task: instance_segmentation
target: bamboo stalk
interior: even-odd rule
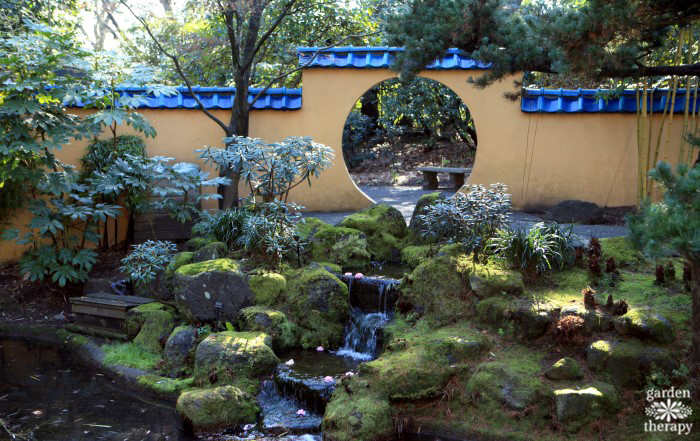
[[[690,99],[690,82],[691,78],[689,74],[686,78],[686,84],[684,110],[684,121],[681,136],[681,143],[679,153],[679,159],[678,163],[680,164],[684,162],[684,153],[686,141],[686,138],[688,131],[689,103]],[[688,45],[687,58],[687,64],[691,65],[693,60],[692,41],[692,25],[688,31],[688,36],[687,41]],[[688,148],[692,150],[692,146]]]
[[[666,97],[663,110],[661,123],[660,125],[656,143],[653,162],[652,167],[655,167],[658,161],[658,159],[660,148],[664,127],[665,122],[670,99],[671,89],[669,86],[667,89]]]
[[[642,118],[642,125],[641,129],[642,133],[641,156],[640,160],[642,169],[642,186],[641,195],[643,199],[647,192],[647,181],[648,177],[647,158],[648,147],[647,146],[648,140],[646,126],[648,122],[647,115],[647,97],[648,91],[646,78],[644,78],[641,112]]]
[[[678,79],[677,76],[673,76],[673,82],[671,103],[669,115],[669,120],[667,124],[666,140],[665,144],[664,153],[664,162],[668,162],[672,127],[673,127],[673,119],[677,86]],[[681,55],[683,39],[685,35],[685,30],[680,30],[679,41],[674,65],[678,65],[681,59]]]

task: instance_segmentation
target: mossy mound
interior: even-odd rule
[[[323,424],[324,439],[331,441],[381,441],[393,438],[394,430],[392,418],[392,413],[389,401],[384,394],[370,387],[367,381],[354,377],[342,379],[340,384],[335,388],[332,398],[326,408]]]
[[[211,334],[198,345],[195,355],[194,377],[197,384],[234,384],[253,394],[257,383],[249,379],[265,376],[272,373],[280,362],[271,349],[272,339],[267,334],[256,332],[240,332],[226,331],[218,333]]]
[[[600,239],[601,249],[602,255],[604,260],[613,257],[618,265],[625,266],[634,266],[643,263],[644,259],[641,253],[635,249],[626,237],[614,237],[612,238],[604,238]]]
[[[181,392],[191,388],[194,386],[194,379],[190,377],[189,378],[177,379],[170,378],[157,375],[143,375],[138,378],[138,385],[160,396],[167,397],[171,397],[179,395]]]
[[[249,279],[249,285],[254,297],[254,302],[257,305],[272,306],[280,305],[284,299],[284,295],[287,285],[285,277],[280,274],[272,272],[260,272],[262,273],[252,275]]]
[[[547,394],[547,390],[544,384],[539,378],[539,365],[525,357],[506,361],[497,361],[483,363],[477,366],[467,382],[465,388],[465,394],[473,400],[478,407],[487,407],[505,406],[513,410],[522,411],[528,407],[544,401]]]
[[[559,360],[544,372],[546,377],[555,380],[569,380],[583,378],[584,372],[579,362],[569,357],[566,357]]]
[[[193,262],[194,253],[185,251],[176,254],[168,265],[165,270],[165,276],[168,278],[172,278],[176,270],[182,266]]]
[[[528,299],[520,299],[503,296],[486,298],[478,302],[476,306],[476,316],[478,321],[482,323],[503,331],[510,330],[517,338],[530,339],[536,339],[545,334],[553,319],[556,310],[549,305],[535,305]]]
[[[368,248],[367,238],[364,233],[356,229],[339,226],[335,227],[316,218],[307,218],[299,228],[300,236],[308,243],[305,253],[311,261],[326,261],[348,267],[362,267],[368,265],[371,257]]]
[[[262,332],[272,337],[272,344],[275,349],[281,351],[294,347],[297,343],[297,330],[295,325],[288,320],[286,314],[280,311],[269,309],[262,307],[256,306],[242,309],[240,313],[238,325],[241,331],[254,332]]]
[[[209,260],[185,265],[177,269],[176,273],[181,275],[194,276],[206,272],[210,272],[214,271],[219,272],[239,272],[241,268],[239,263],[237,261],[230,259],[223,258],[221,259]]]
[[[340,279],[322,267],[312,264],[305,268],[297,271],[289,279],[287,298],[290,318],[300,327],[300,344],[305,348],[313,348],[320,346],[331,348],[339,347],[342,343],[344,327],[350,315],[350,307],[348,297],[348,288]]]
[[[154,353],[161,353],[167,338],[175,327],[175,315],[172,308],[157,302],[140,305],[131,309],[127,313],[125,324],[125,328],[128,336],[132,339],[134,343],[143,347]]]
[[[411,268],[414,268],[430,258],[431,247],[428,245],[411,245],[403,248],[401,252],[401,261]]]
[[[346,217],[338,226],[350,228],[360,231],[366,235],[369,251],[373,259],[379,261],[399,262],[401,258],[402,239],[406,237],[408,230],[405,220],[399,210],[387,204],[378,204]]]
[[[676,368],[678,363],[673,352],[668,349],[659,347],[646,345],[636,340],[599,340],[591,344],[586,350],[586,359],[591,369],[604,372],[616,386],[625,387],[634,387],[642,385],[652,373],[662,373],[670,375],[671,371]]]
[[[593,384],[583,386],[575,389],[567,388],[554,391],[554,400],[557,419],[565,431],[570,432],[578,431],[589,422],[612,418],[621,407],[620,400],[614,386],[605,383],[597,382]]]
[[[584,325],[587,332],[604,332],[613,329],[613,317],[609,314],[598,309],[593,309],[587,308],[582,304],[576,304],[563,307],[561,311],[561,317],[572,315],[582,318],[584,321]]]
[[[223,428],[235,428],[247,423],[255,423],[260,410],[253,395],[233,386],[223,386],[209,389],[194,389],[183,392],[178,398],[176,407],[181,416],[197,431],[205,431]]]
[[[486,298],[504,294],[515,296],[519,296],[523,294],[524,290],[524,285],[522,273],[505,269],[492,265],[485,265],[477,264],[472,269],[469,277],[470,289],[480,298]]]
[[[401,292],[400,305],[409,306],[428,317],[437,325],[443,325],[468,316],[469,304],[467,300],[469,289],[469,277],[472,264],[466,255],[455,257],[447,255],[442,255],[430,259],[418,265],[409,277],[405,277],[401,285]]]
[[[210,244],[211,243],[216,241],[216,239],[209,237],[196,237],[187,241],[183,246],[183,251],[192,252],[196,251]]]
[[[616,331],[623,335],[632,335],[641,338],[654,340],[660,343],[672,343],[675,339],[675,332],[669,320],[662,316],[651,311],[637,308],[629,310],[626,314],[615,319],[614,324]]]

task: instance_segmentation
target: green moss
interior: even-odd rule
[[[239,263],[231,259],[224,258],[220,259],[212,260],[185,265],[177,269],[178,274],[191,276],[199,274],[203,272],[215,271],[220,272],[237,272],[241,269]]]
[[[184,251],[196,251],[208,245],[216,240],[215,238],[205,237],[197,237],[191,239],[186,242],[183,246]]]
[[[368,249],[374,260],[383,261],[399,261],[401,257],[402,240],[407,236],[408,230],[402,213],[390,205],[378,204],[346,217],[339,226],[359,230],[367,236]]]
[[[146,348],[154,353],[159,353],[162,349],[163,345],[175,326],[174,318],[174,314],[171,308],[158,302],[152,302],[135,307],[128,311],[125,326],[128,335],[133,338],[133,342]]]
[[[496,326],[500,326],[507,317],[508,311],[512,304],[509,299],[502,297],[492,297],[479,301],[476,307],[476,316],[479,322]]]
[[[431,248],[429,245],[411,245],[403,248],[401,252],[401,260],[410,267],[414,268],[430,258]]]
[[[249,280],[249,286],[254,296],[254,300],[257,305],[273,306],[281,304],[284,299],[284,294],[287,284],[285,277],[283,275],[271,272],[262,272],[262,273],[252,275]]]
[[[177,269],[184,265],[191,263],[193,259],[194,253],[192,252],[181,252],[176,254],[166,268],[165,273],[166,277],[171,278],[174,274]]]
[[[600,239],[601,248],[603,259],[613,257],[618,264],[623,266],[628,265],[634,266],[643,263],[644,259],[640,252],[636,250],[626,237],[615,237],[613,238],[606,238]]]
[[[672,343],[675,339],[675,333],[670,322],[663,317],[648,310],[642,309],[630,309],[626,314],[620,317],[615,320],[615,328],[621,334],[630,334],[642,338],[649,338],[661,343]]]
[[[583,377],[584,373],[580,364],[575,360],[569,357],[564,357],[555,363],[545,371],[545,375],[549,378],[555,380],[577,379]]]
[[[379,441],[393,438],[394,431],[390,404],[386,396],[371,389],[365,381],[355,378],[343,379],[343,387],[336,387],[331,400],[326,407],[323,424],[324,439],[331,441]]]
[[[494,265],[482,265],[478,264],[473,267],[469,278],[471,289],[475,292],[478,297],[483,298],[491,297],[499,295],[503,293],[515,296],[521,296],[524,292],[524,284],[522,274],[518,272],[504,269]]]
[[[195,357],[194,377],[198,385],[213,384],[234,384],[238,387],[248,391],[254,393],[258,383],[252,379],[271,374],[280,362],[271,349],[272,340],[267,334],[258,332],[240,332],[226,331],[209,335],[198,345]]]
[[[575,389],[560,389],[554,391],[555,409],[558,421],[562,424],[563,429],[568,432],[576,432],[591,421],[600,421],[604,419],[613,417],[620,407],[619,397],[614,387],[604,383],[596,383]]]
[[[136,368],[148,371],[155,369],[156,365],[160,359],[160,356],[133,342],[131,343],[110,344],[102,346],[102,349],[105,353],[105,357],[103,362],[107,365],[117,365]]]
[[[421,311],[438,325],[445,324],[468,316],[469,305],[466,300],[469,289],[469,283],[468,279],[472,265],[465,254],[458,257],[444,255],[432,258],[420,264],[401,287],[401,301],[414,306],[417,310]]]
[[[297,336],[298,330],[296,326],[288,320],[286,314],[280,311],[269,309],[262,307],[256,306],[242,309],[240,313],[240,327],[242,331],[263,332],[271,336],[273,343],[273,347],[281,351],[294,347],[297,342]]]
[[[159,395],[165,395],[167,396],[177,394],[194,386],[194,378],[175,379],[154,375],[143,375],[138,378],[138,384],[142,387],[154,392]]]
[[[85,333],[88,335],[92,335],[87,328],[82,328],[73,324],[69,324],[63,329],[57,329],[55,334],[70,346],[75,347],[80,347],[86,345],[92,341],[83,335],[77,333]],[[114,334],[110,333],[110,339],[119,336],[119,339],[124,340],[126,339],[124,335],[115,333]]]
[[[348,288],[340,279],[323,268],[316,265],[312,265],[296,272],[291,276],[287,294],[289,314],[291,318],[300,328],[301,333],[300,342],[303,347],[310,348],[321,346],[332,348],[339,347],[342,342],[343,329],[349,317]]]
[[[342,268],[340,265],[333,263],[324,261],[322,262],[313,262],[324,268],[328,271],[333,273],[338,274],[342,272]]]
[[[213,430],[223,428],[233,429],[247,423],[255,423],[260,410],[255,401],[254,397],[248,393],[234,386],[224,386],[210,389],[193,389],[183,392],[178,399],[176,409],[197,431],[204,430]]]

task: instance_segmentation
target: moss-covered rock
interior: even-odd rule
[[[213,238],[207,237],[196,237],[187,241],[183,246],[183,251],[192,252],[196,251],[206,246],[211,243],[217,241]]]
[[[154,302],[137,306],[129,310],[125,322],[125,329],[129,338],[133,339],[134,343],[143,347],[154,353],[162,353],[163,345],[175,326],[175,316],[172,308],[158,302]]]
[[[426,194],[421,196],[417,202],[411,217],[409,225],[414,241],[424,243],[429,241],[423,238],[421,234],[425,224],[417,217],[420,215],[425,215],[429,207],[442,200],[447,198],[439,192]]]
[[[242,272],[238,262],[230,259],[219,259],[184,265],[177,269],[174,276],[175,298],[179,310],[194,322],[211,322],[215,320],[227,320],[234,323],[242,307],[252,306],[253,295],[248,286],[247,277]]]
[[[614,384],[621,387],[642,385],[650,374],[658,372],[669,374],[677,365],[677,361],[671,351],[665,348],[646,345],[639,341],[633,340],[599,340],[591,344],[586,350],[586,358],[589,366],[594,370],[605,372]]]
[[[297,330],[295,325],[288,320],[286,314],[280,311],[257,306],[242,309],[240,313],[239,324],[241,331],[254,332],[262,332],[272,337],[273,348],[277,350],[282,351],[292,348],[297,344]]]
[[[570,380],[582,378],[584,374],[584,372],[579,362],[569,357],[566,357],[559,360],[545,371],[545,376],[554,380]]]
[[[246,386],[250,386],[248,379],[265,376],[271,374],[280,362],[272,350],[272,338],[265,333],[253,332],[240,332],[227,331],[208,335],[197,347],[195,355],[194,377],[197,384],[234,384],[252,393]]]
[[[386,352],[375,360],[360,365],[360,376],[369,380],[373,387],[381,389],[392,400],[415,400],[433,397],[439,394],[443,389],[450,377],[452,370],[446,353],[439,350],[439,346],[433,346],[426,344],[410,345],[403,350],[394,352]]]
[[[387,204],[378,204],[346,217],[338,226],[350,228],[363,232],[367,238],[368,248],[373,260],[398,262],[401,258],[402,239],[407,236],[408,230],[405,220],[399,210]]]
[[[577,431],[586,424],[592,421],[599,421],[613,417],[620,408],[620,399],[613,385],[598,382],[575,389],[567,388],[554,391],[554,400],[557,419],[562,425],[565,431],[570,432]]]
[[[176,270],[182,266],[193,262],[193,252],[180,252],[175,255],[168,265],[165,270],[165,274],[167,278],[172,278]]]
[[[323,424],[324,439],[331,441],[381,441],[393,438],[394,431],[390,403],[386,396],[380,391],[371,388],[367,381],[353,377],[341,379],[341,384],[335,388],[332,398],[326,408]]]
[[[287,296],[290,317],[300,328],[301,335],[300,340],[301,345],[306,348],[321,346],[331,348],[338,347],[342,344],[344,327],[350,315],[350,307],[348,297],[348,288],[340,279],[322,267],[312,264],[305,268],[297,271],[289,280]]]
[[[477,366],[467,382],[464,392],[476,402],[477,406],[486,405],[491,407],[495,404],[508,407],[514,410],[521,411],[529,406],[541,401],[546,397],[546,389],[539,377],[537,371],[538,366],[527,362],[518,364],[517,360],[512,362],[486,362]],[[478,404],[480,400],[486,401],[486,403]]]
[[[555,310],[548,304],[538,305],[534,304],[527,299],[519,299],[502,296],[487,298],[478,302],[476,306],[476,314],[478,321],[497,329],[510,330],[518,337],[526,339],[537,339],[546,333],[553,319]]]
[[[192,377],[180,379],[176,379],[154,375],[140,375],[137,380],[139,386],[162,397],[175,399],[181,392],[191,388],[194,386],[194,381]]]
[[[561,311],[561,316],[563,317],[571,315],[579,317],[583,319],[585,328],[587,332],[605,332],[613,329],[613,317],[609,314],[601,310],[588,308],[581,304],[576,304],[563,307]]]
[[[633,266],[642,263],[644,259],[641,253],[634,248],[627,238],[628,237],[622,237],[604,238],[600,239],[601,249],[602,255],[604,260],[608,258],[613,257],[618,265],[625,266]]]
[[[194,351],[196,348],[196,338],[197,340],[196,330],[190,326],[178,326],[173,331],[168,338],[165,345],[164,358],[167,368],[172,376],[181,376],[189,371],[193,360]]]
[[[628,311],[626,314],[615,319],[614,324],[615,330],[622,335],[632,335],[641,338],[654,340],[660,343],[672,343],[675,339],[675,333],[672,325],[669,320],[662,316],[651,311],[643,309],[636,308]]]
[[[227,250],[226,244],[222,242],[211,242],[206,245],[200,248],[193,252],[192,262],[203,262],[211,260],[216,260],[226,256]]]
[[[455,257],[447,255],[433,257],[417,266],[409,277],[402,280],[400,304],[410,305],[418,312],[423,314],[439,326],[468,316],[469,305],[467,300],[469,289],[469,277],[472,263],[465,254]]]
[[[343,227],[334,227],[316,218],[307,218],[299,228],[300,236],[308,243],[305,253],[311,261],[321,261],[333,263],[348,267],[362,267],[368,265],[371,257],[368,248],[367,238],[363,232],[355,229]]]
[[[414,268],[430,258],[431,249],[431,245],[411,245],[403,248],[401,252],[401,261],[411,268]]]
[[[500,268],[492,265],[478,265],[473,266],[469,278],[471,290],[480,298],[485,298],[505,294],[516,296],[522,295],[524,291],[524,284],[522,274],[518,272]]]
[[[254,396],[234,386],[223,386],[209,389],[194,389],[183,392],[177,400],[177,410],[184,419],[197,431],[205,431],[223,428],[235,428],[247,423],[255,423],[260,410]]]
[[[284,295],[287,285],[286,279],[283,275],[273,272],[263,272],[251,275],[248,282],[254,298],[255,305],[272,306],[280,305],[284,299]]]

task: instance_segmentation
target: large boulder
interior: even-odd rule
[[[602,214],[600,208],[594,203],[577,200],[564,200],[551,208],[544,214],[544,220],[560,223],[570,223],[593,224],[600,223],[602,219]]]
[[[240,387],[251,386],[251,383],[246,383],[250,378],[269,375],[274,372],[279,361],[271,348],[272,338],[266,334],[258,332],[240,332],[226,331],[208,335],[197,347],[195,355],[194,377],[197,384],[235,384]]]
[[[371,387],[366,380],[355,377],[342,378],[340,385],[334,389],[332,400],[328,403],[324,416],[323,426],[324,439],[331,441],[381,441],[393,438],[394,432],[390,402],[385,395]]]
[[[179,309],[194,322],[212,322],[216,320],[225,320],[234,322],[242,308],[252,305],[253,295],[249,288],[246,277],[241,271],[238,262],[230,259],[219,259],[185,265],[177,269],[174,276],[175,298]]]
[[[297,330],[295,325],[288,320],[286,314],[280,311],[258,306],[244,308],[241,311],[239,321],[239,327],[241,331],[254,332],[262,332],[272,337],[273,348],[282,352],[295,346],[297,342]]]
[[[479,301],[476,307],[476,314],[478,321],[498,329],[511,330],[517,337],[531,340],[543,336],[547,331],[553,320],[556,310],[549,304],[539,305],[533,304],[529,299],[516,299],[503,296],[496,296]]]
[[[222,242],[212,242],[204,246],[193,252],[192,258],[192,262],[202,262],[210,260],[216,260],[226,256],[227,250],[227,246]]]
[[[495,403],[499,406],[505,406],[513,410],[522,411],[531,405],[535,404],[544,399],[546,392],[544,385],[535,372],[527,372],[517,370],[507,362],[486,362],[477,366],[467,382],[465,388],[465,393],[477,401],[484,400],[488,403]]]
[[[187,371],[188,362],[193,357],[196,346],[196,341],[197,337],[195,328],[191,326],[180,326],[175,328],[166,341],[164,353],[164,358],[167,366],[172,376],[179,376]]]
[[[563,429],[568,432],[574,432],[578,430],[585,424],[591,421],[597,421],[613,417],[620,408],[620,402],[618,394],[613,386],[605,383],[596,383],[576,389],[567,388],[554,391],[554,398],[555,410],[558,422],[562,424]]]
[[[255,304],[273,307],[283,304],[284,299],[284,295],[287,285],[286,279],[283,275],[273,272],[260,272],[249,277],[249,287],[253,294]]]
[[[224,428],[231,429],[236,428],[248,423],[255,423],[260,410],[254,396],[234,386],[224,386],[208,389],[191,389],[184,392],[178,398],[176,408],[185,421],[197,431],[209,431]]]
[[[423,314],[436,324],[441,325],[466,317],[469,310],[469,305],[466,301],[470,290],[469,279],[471,273],[472,261],[465,255],[460,255],[456,257],[449,255],[440,255],[423,262],[417,266],[409,277],[404,277],[401,286],[401,296],[399,303],[402,309],[411,307],[418,312]]]
[[[433,192],[435,193],[426,194],[420,197],[413,211],[409,225],[412,234],[417,241],[426,242],[426,240],[422,238],[422,231],[425,225],[423,221],[417,217],[420,215],[425,215],[427,212],[429,207],[442,200],[448,199],[440,192]]]
[[[615,329],[619,334],[626,335],[632,335],[644,339],[649,339],[654,340],[660,343],[672,343],[675,339],[675,333],[672,325],[669,320],[662,316],[651,311],[643,309],[631,309],[625,314],[615,319],[614,324]]]
[[[307,267],[297,271],[289,279],[287,297],[287,305],[291,319],[300,327],[300,344],[306,348],[314,348],[320,346],[333,348],[342,345],[344,328],[350,316],[350,310],[348,288],[340,279],[319,265],[312,264]]]
[[[629,386],[633,387],[643,385],[649,375],[655,372],[662,372],[670,375],[671,371],[677,367],[677,361],[671,351],[665,348],[646,345],[639,341],[631,340],[599,340],[591,344],[586,350],[586,357],[589,367],[594,370],[605,372],[609,375],[612,382],[617,386],[624,387]]]
[[[347,267],[362,267],[368,265],[371,257],[368,247],[367,237],[363,232],[356,229],[339,226],[335,227],[315,218],[307,218],[299,228],[300,236],[308,243],[305,253],[311,261],[328,262]]]
[[[382,261],[398,262],[401,258],[402,239],[406,237],[408,230],[404,217],[398,209],[386,204],[378,204],[347,216],[338,226],[359,230],[367,236],[368,248],[373,260]]]
[[[160,353],[162,350],[167,338],[175,327],[175,316],[172,308],[157,302],[153,302],[137,306],[129,310],[126,317],[125,324],[125,329],[129,338],[133,339],[134,343],[145,348],[154,353]]]
[[[555,380],[570,380],[582,378],[584,374],[584,372],[579,362],[569,357],[566,357],[559,360],[545,371],[545,376],[550,379]]]
[[[524,290],[524,285],[522,273],[492,266],[478,264],[473,266],[469,277],[470,289],[480,298],[486,298],[500,295],[504,293],[509,295],[518,296],[523,294]]]

